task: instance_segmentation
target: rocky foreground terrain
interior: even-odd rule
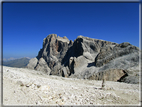
[[[139,84],[131,84],[120,82],[106,81],[106,83],[104,89],[101,89],[102,85],[102,81],[98,80],[79,79],[75,78],[67,78],[59,76],[50,75],[50,76],[45,74],[45,72],[43,72],[36,70],[32,70],[25,68],[19,68],[7,67],[3,66],[3,104],[6,105],[30,105],[28,106],[37,105],[89,105],[118,105],[139,106],[141,101],[140,100],[140,89]]]

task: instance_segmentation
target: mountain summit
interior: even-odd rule
[[[43,46],[40,50],[37,57],[30,60],[28,66],[27,64],[27,68],[45,72],[49,75],[56,75],[65,77],[69,77],[85,79],[101,80],[103,79],[111,81],[117,81],[131,83],[139,83],[139,54],[140,50],[135,46],[131,45],[130,43],[126,42],[119,44],[107,41],[95,39],[90,38],[82,36],[78,36],[76,40],[74,42],[66,37],[60,37],[55,34],[49,34],[43,41]]]

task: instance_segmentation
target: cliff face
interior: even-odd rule
[[[28,65],[27,66],[28,68],[33,69],[40,71],[46,72],[49,75],[56,75],[66,77],[80,78],[89,79],[93,79],[100,80],[104,78],[107,80],[114,81],[121,81],[131,83],[138,83],[139,81],[139,52],[140,52],[138,48],[126,42],[124,43],[119,44],[111,42],[96,39],[92,39],[87,37],[79,36],[77,38],[74,42],[70,40],[70,42],[67,37],[60,37],[55,34],[49,34],[43,41],[43,46],[41,50],[39,52],[37,57],[30,60]]]

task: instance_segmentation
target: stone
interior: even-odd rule
[[[102,89],[106,88],[105,87],[105,82],[106,82],[104,78],[102,80]]]
[[[123,76],[123,78],[127,76],[128,75],[127,72],[121,69],[111,69],[103,71],[102,71],[95,73],[87,79],[89,79],[93,80],[91,79],[96,80],[101,80],[105,79],[107,81],[116,81],[116,82],[121,80],[122,78]]]
[[[81,35],[77,37],[78,38],[73,41],[68,39],[66,36],[62,37],[57,36],[57,34],[49,34],[43,41],[43,45],[38,54],[37,57],[30,60],[28,66],[27,64],[27,68],[32,69],[33,69],[44,72],[48,75],[54,75],[66,77],[70,77],[84,79],[89,79],[102,80],[104,75],[107,81],[115,81],[131,83],[138,83],[138,79],[139,77],[138,73],[135,73],[140,70],[139,69],[135,70],[135,68],[139,67],[139,53],[140,51],[138,47],[134,46],[127,42],[126,42],[119,44],[112,42],[81,36]],[[131,80],[132,77],[132,82]]]
[[[138,52],[138,48],[134,46],[129,44],[130,43],[122,43],[120,44],[113,47],[113,48],[110,46],[103,47],[100,51],[101,52],[97,55],[96,60],[96,66],[98,67],[102,66],[106,64],[112,60],[122,56],[127,55],[131,53]]]
[[[17,84],[20,86],[24,86],[24,83],[21,81],[17,81]]]
[[[68,41],[67,37],[63,37],[63,38],[58,36],[58,38],[56,34],[51,34],[49,35],[45,38],[44,38],[43,42],[43,46],[40,50],[37,57],[34,59],[38,58],[37,59],[34,64],[30,63],[29,63],[27,67],[29,68],[33,68],[37,70],[46,72],[48,74],[55,75],[59,75],[58,71],[62,68],[58,66],[61,65],[61,62],[65,55],[67,50],[68,50],[69,40]]]
[[[93,58],[89,52],[84,52],[83,55],[86,59],[93,60]]]
[[[46,73],[49,75],[51,71],[46,62],[43,58],[40,58],[36,67],[35,68],[36,70],[45,72]]]
[[[40,88],[42,86],[38,84],[37,87],[38,88]]]
[[[70,73],[69,68],[67,67],[63,67],[62,70],[62,76],[64,77],[68,77]]]
[[[38,59],[37,58],[33,58],[29,61],[29,65],[28,63],[27,68],[31,69],[35,69],[36,64],[37,66]]]

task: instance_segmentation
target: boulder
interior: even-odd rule
[[[63,67],[62,70],[62,76],[64,77],[68,77],[70,73],[69,68],[67,67]]]
[[[43,58],[40,58],[36,67],[35,66],[35,70],[42,71],[43,71],[49,75],[51,71],[46,62]]]
[[[95,73],[93,73],[95,74],[91,76],[87,79],[99,80],[103,80],[104,79],[108,81],[121,81],[124,77],[128,76],[127,72],[121,69],[111,69],[103,71],[102,71]]]
[[[37,58],[33,58],[29,61],[29,65],[28,63],[27,68],[31,69],[35,69],[36,64],[37,66],[38,59]]]

